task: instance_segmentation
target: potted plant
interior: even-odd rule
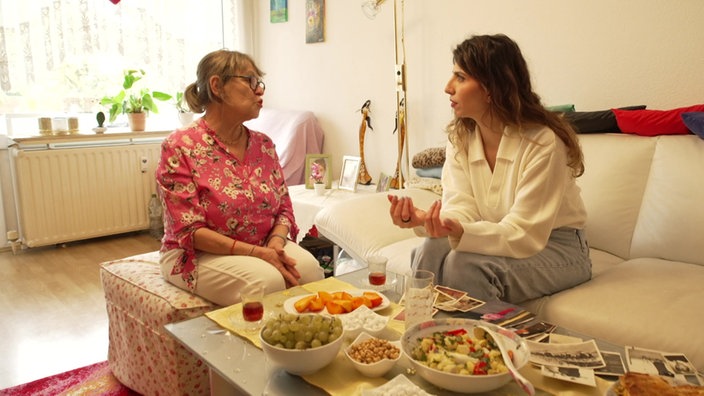
[[[114,96],[106,96],[101,99],[100,104],[109,107],[109,121],[113,123],[119,114],[127,114],[131,129],[134,131],[144,131],[145,127],[145,118],[148,112],[158,113],[158,108],[154,99],[164,101],[170,100],[172,96],[162,92],[150,90],[146,88],[139,89],[133,85],[144,77],[145,71],[141,69],[137,70],[132,69],[124,71],[122,89],[119,93]]]
[[[178,112],[179,120],[182,126],[188,125],[193,121],[194,115],[184,98],[184,92],[180,91],[175,94],[175,106]]]
[[[97,134],[101,134],[105,132],[107,128],[105,126],[104,128],[105,114],[101,111],[96,114],[96,120],[98,124],[98,126],[93,128],[93,131]]]

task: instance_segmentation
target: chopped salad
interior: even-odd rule
[[[435,332],[431,335],[419,338],[419,344],[411,351],[411,357],[425,365],[441,371],[463,375],[487,375],[508,372],[500,351],[494,340],[488,334],[484,334],[482,338],[473,337],[464,327],[455,330],[440,332]],[[508,355],[513,359],[511,350]]]

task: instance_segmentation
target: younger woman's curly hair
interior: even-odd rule
[[[539,96],[533,92],[527,65],[517,44],[504,34],[474,36],[462,42],[453,50],[453,62],[484,86],[491,96],[490,109],[490,116],[499,118],[507,125],[516,126],[521,131],[525,126],[546,125],[563,141],[567,148],[568,165],[572,168],[574,177],[582,176],[584,169],[583,156],[576,133],[570,125],[557,114],[546,109],[542,104]],[[455,118],[447,127],[449,138],[454,146],[465,152],[467,148],[467,135],[475,129],[476,122],[469,118]]]

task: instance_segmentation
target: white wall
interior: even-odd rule
[[[443,129],[451,117],[448,99],[442,88],[451,74],[451,49],[470,34],[505,33],[518,42],[531,68],[534,88],[546,105],[575,103],[577,110],[588,111],[644,103],[651,109],[664,109],[703,103],[704,81],[700,72],[704,64],[704,25],[700,22],[704,11],[704,0],[593,0],[588,2],[573,0],[498,0],[481,2],[468,0],[405,0],[405,16],[408,86],[410,156],[427,147],[443,145],[445,140]],[[254,0],[256,18],[254,55],[266,75],[267,89],[264,106],[310,110],[316,113],[326,133],[324,152],[333,155],[335,172],[339,172],[342,154],[358,155],[358,129],[361,117],[357,110],[366,99],[372,100],[372,132],[368,131],[365,144],[366,164],[375,182],[379,172],[393,173],[396,160],[396,135],[392,135],[395,113],[393,26],[393,0],[387,0],[375,20],[366,19],[361,10],[362,0],[326,0],[326,42],[314,44],[305,44],[305,0],[288,0],[289,20],[285,23],[269,23],[269,1]]]

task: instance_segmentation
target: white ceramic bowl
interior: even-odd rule
[[[372,363],[363,363],[356,360],[349,354],[352,347],[369,339],[377,338],[363,331],[345,350],[345,353],[347,357],[358,371],[362,374],[368,377],[378,377],[382,376],[392,369],[393,367],[400,358],[401,354],[401,345],[400,341],[388,341],[399,350],[398,356],[394,359],[385,358],[379,361]]]
[[[283,369],[290,374],[299,375],[306,375],[315,373],[329,364],[335,359],[339,352],[343,343],[344,336],[340,336],[335,340],[329,343],[316,348],[312,348],[301,350],[280,348],[267,343],[262,336],[265,327],[263,327],[259,334],[262,349],[267,359],[273,364]]]
[[[373,336],[377,337],[383,332],[387,325],[389,320],[389,317],[377,314],[366,306],[362,305],[351,313],[339,316],[343,324],[344,336],[349,339],[355,339],[361,332],[365,332]]]
[[[476,324],[481,324],[492,329],[500,329],[499,327],[488,323],[469,319],[455,318],[442,318],[416,324],[404,332],[401,341],[401,347],[403,352],[409,359],[418,374],[427,381],[439,387],[456,392],[465,393],[475,393],[486,392],[497,389],[512,380],[509,373],[486,375],[464,375],[445,372],[427,366],[413,359],[411,352],[419,342],[419,338],[431,335],[435,332],[444,332],[464,328],[472,335]],[[514,365],[519,369],[527,363],[529,358],[529,352],[527,344],[522,338],[516,336],[516,342],[501,334],[503,345],[514,352]]]

